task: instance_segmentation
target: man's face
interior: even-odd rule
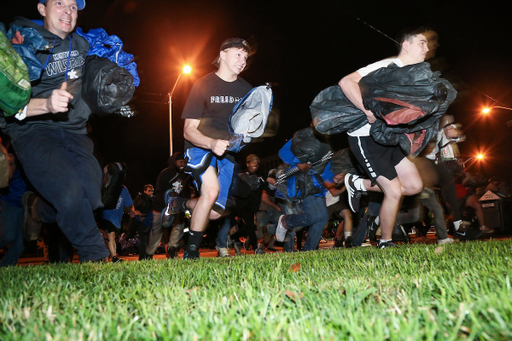
[[[182,160],[176,160],[176,166],[180,172],[183,171],[187,164],[187,161],[184,159],[180,159]]]
[[[431,30],[429,30],[423,34],[426,38],[428,42],[428,46],[427,44],[429,50],[426,56],[426,60],[428,60],[435,57],[437,49],[440,46],[438,40],[438,35],[435,31]]]
[[[237,75],[243,71],[246,66],[248,57],[248,53],[244,50],[240,48],[230,48],[220,52],[220,57],[221,63],[224,63],[227,68],[232,72]]]
[[[150,187],[148,187],[145,191],[144,189],[144,193],[149,196],[153,196],[154,192],[154,188]]]
[[[422,34],[418,34],[410,41],[404,41],[404,48],[407,52],[407,54],[410,64],[420,63],[424,61],[426,57],[428,50],[428,42],[426,37]]]
[[[333,176],[333,182],[337,185],[339,185],[343,183],[344,181],[345,174],[344,173],[340,173]]]
[[[74,30],[78,16],[78,8],[75,0],[47,0],[46,5],[39,3],[38,6],[39,13],[44,17],[44,27],[49,31],[63,39],[65,38]]]
[[[248,168],[249,172],[254,173],[258,171],[259,167],[260,160],[253,160],[247,163],[246,164]]]

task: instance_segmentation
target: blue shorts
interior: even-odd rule
[[[201,192],[202,176],[209,166],[216,168],[219,187],[219,194],[213,208],[214,211],[222,214],[225,209],[234,173],[235,165],[232,161],[225,157],[219,157],[209,150],[205,150],[198,147],[186,149],[185,156],[188,161],[185,171],[193,177],[195,186]]]

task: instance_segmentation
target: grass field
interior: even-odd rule
[[[212,258],[189,261],[178,260],[131,262],[119,264],[77,264],[18,267],[0,270],[0,340],[7,340],[274,340],[454,340],[463,339],[512,340],[512,304],[511,277],[512,241],[460,243],[441,247],[434,245],[409,245],[390,250],[380,250],[367,248],[329,250],[303,253],[255,255],[225,259]]]

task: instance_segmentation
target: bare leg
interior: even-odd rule
[[[466,205],[473,208],[475,211],[480,226],[485,226],[483,211],[482,207],[476,195],[472,195],[470,196],[469,196],[466,202]]]
[[[112,232],[108,233],[108,248],[110,253],[110,257],[115,257],[116,255],[116,249],[115,236],[115,232]]]
[[[192,231],[200,232],[204,231],[209,220],[210,219],[216,219],[220,217],[220,214],[211,210],[217,198],[219,191],[219,184],[217,178],[217,174],[214,168],[210,166],[202,176],[202,181],[200,197],[196,199],[187,202],[187,208],[193,210],[190,227]]]

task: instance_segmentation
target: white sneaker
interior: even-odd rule
[[[216,248],[218,252],[218,257],[230,257],[229,249],[227,248],[220,247],[216,246]]]
[[[278,222],[275,234],[276,240],[279,242],[283,242],[285,238],[287,233],[287,229],[283,227],[282,220],[285,215],[281,215],[278,220]]]
[[[441,245],[446,244],[450,244],[454,243],[454,240],[452,238],[448,237],[444,239],[438,239],[437,243]]]

